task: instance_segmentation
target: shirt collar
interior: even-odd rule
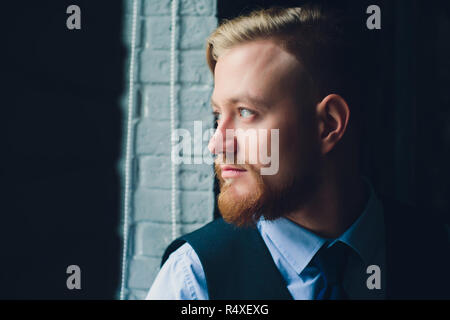
[[[258,227],[269,239],[280,253],[293,268],[297,274],[300,274],[310,262],[319,249],[327,242],[330,242],[330,246],[337,241],[342,241],[354,249],[366,264],[375,252],[378,243],[383,236],[384,228],[381,204],[375,194],[372,185],[365,177],[364,180],[369,189],[369,198],[363,212],[358,218],[341,236],[336,239],[328,239],[321,237],[286,218],[282,217],[278,219],[270,221],[261,218],[258,222]]]
[[[278,219],[270,221],[261,218],[258,223],[261,231],[265,234],[284,258],[293,268],[297,274],[300,274],[309,263],[316,253],[327,240],[298,225],[286,218],[282,217]]]

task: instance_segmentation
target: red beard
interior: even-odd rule
[[[270,186],[253,166],[249,165],[242,165],[253,178],[256,182],[256,187],[243,196],[239,196],[231,190],[233,182],[227,184],[221,175],[221,170],[220,165],[215,164],[215,169],[220,185],[220,193],[218,196],[218,207],[224,220],[239,227],[248,227],[255,226],[256,222],[263,216],[267,220],[275,220],[300,207],[315,188],[315,179],[311,176],[306,176],[301,179],[296,179],[293,177],[287,182],[277,188]]]
[[[257,186],[255,190],[249,192],[244,196],[239,197],[231,190],[233,181],[227,185],[221,174],[221,170],[220,166],[216,164],[215,166],[216,174],[219,180],[220,186],[220,193],[218,197],[218,206],[223,218],[226,222],[231,223],[239,227],[252,226],[256,218],[261,209],[262,199],[265,193],[264,188],[265,186],[261,176],[250,166],[245,167],[248,173],[252,175],[257,182]]]

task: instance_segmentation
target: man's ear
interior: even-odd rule
[[[334,147],[342,137],[347,127],[350,115],[350,110],[345,100],[340,96],[336,94],[330,94],[323,99],[317,106],[316,108],[318,123],[319,135],[319,139],[321,143],[321,150],[322,154],[325,154],[332,150]]]

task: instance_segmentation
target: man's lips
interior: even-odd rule
[[[222,178],[235,178],[240,176],[244,174],[247,170],[240,168],[232,166],[226,165],[222,166],[221,167],[221,174]]]

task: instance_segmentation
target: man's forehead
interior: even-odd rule
[[[220,68],[223,67],[228,69],[233,68],[252,67],[259,70],[267,69],[271,69],[275,70],[280,67],[294,67],[298,65],[298,62],[295,56],[285,50],[273,40],[269,39],[261,39],[237,45],[225,52],[217,61],[216,68]]]
[[[229,50],[218,59],[214,72],[215,86],[214,95],[222,96],[239,95],[245,94],[257,97],[268,98],[286,94],[286,90],[292,88],[299,74],[300,66],[297,60],[294,56],[283,49],[272,40],[258,40],[236,46]]]

